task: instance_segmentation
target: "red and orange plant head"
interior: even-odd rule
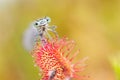
[[[40,34],[40,43],[39,41],[37,42],[36,40],[36,43],[32,52],[32,56],[33,56],[35,60],[35,64],[43,71],[39,72],[43,75],[42,76],[41,80],[69,80],[73,79],[77,80],[81,80],[87,77],[78,75],[79,72],[83,71],[86,65],[85,66],[84,61],[88,58],[84,58],[83,60],[81,60],[74,64],[72,62],[74,58],[75,58],[77,54],[78,56],[79,51],[75,52],[71,58],[69,58],[69,54],[70,55],[72,50],[73,50],[75,43],[74,45],[74,41],[68,40],[69,39],[65,37],[63,38],[58,38],[58,36],[53,38],[49,38],[49,37],[47,38],[43,32],[44,32],[44,29],[41,36]],[[46,28],[46,26],[45,25],[43,25],[39,27],[43,27]]]

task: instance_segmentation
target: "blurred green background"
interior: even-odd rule
[[[41,77],[38,74],[38,69],[34,67],[33,59],[32,58],[28,51],[25,50],[22,44],[23,33],[28,27],[30,23],[38,18],[43,17],[47,15],[47,16],[51,17],[52,21],[51,24],[57,25],[58,26],[57,30],[59,34],[61,37],[65,35],[71,39],[75,40],[78,47],[74,49],[80,49],[80,53],[78,57],[76,57],[76,60],[81,59],[88,55],[89,59],[86,64],[88,64],[88,66],[85,71],[84,74],[88,75],[91,77],[87,80],[117,80],[115,72],[117,70],[113,68],[112,63],[114,63],[113,59],[111,55],[114,55],[114,58],[118,58],[116,54],[120,54],[120,0],[0,0],[0,80],[37,80]],[[120,65],[120,62],[116,63]],[[119,70],[118,73],[120,73]]]

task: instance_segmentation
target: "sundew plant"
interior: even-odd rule
[[[75,63],[72,62],[75,57],[79,54],[79,50],[73,53],[72,53],[73,47],[74,49],[75,44],[73,40],[70,40],[66,37],[64,37],[60,38],[55,29],[57,27],[55,26],[51,26],[49,25],[50,21],[51,21],[49,17],[44,17],[39,19],[35,21],[34,22],[34,28],[36,28],[38,35],[36,39],[34,47],[31,53],[35,63],[40,69],[40,73],[42,76],[43,77],[39,79],[42,80],[69,80],[73,79],[78,80],[82,80],[88,76],[80,75],[78,74],[82,71],[83,71],[86,65],[85,63],[84,63],[87,58],[85,58]],[[48,33],[51,32],[54,34],[52,36]],[[72,55],[72,57],[70,57],[70,55],[71,53]]]

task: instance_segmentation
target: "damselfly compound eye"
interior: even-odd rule
[[[49,17],[45,17],[45,19],[48,21],[46,22],[51,22],[51,19]]]
[[[36,21],[35,25],[37,26],[38,24]]]

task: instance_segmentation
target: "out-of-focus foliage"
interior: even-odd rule
[[[119,53],[115,55],[110,57],[110,60],[114,70],[116,76],[116,80],[120,80],[120,53]]]
[[[0,0],[0,80],[38,80],[39,78],[38,73],[38,69],[33,66],[34,64],[31,56],[24,48],[22,44],[23,35],[24,31],[28,28],[29,24],[36,19],[42,17],[47,16],[51,17],[52,21],[51,24],[56,25],[58,26],[57,30],[60,36],[64,36],[65,35],[69,37],[71,39],[75,40],[77,45],[76,49],[80,48],[80,55],[75,59],[77,60],[86,56],[89,56],[89,59],[87,63],[88,65],[87,69],[85,70],[84,74],[89,74],[87,75],[91,76],[89,80],[115,80],[115,75],[110,63],[109,62],[108,57],[109,55],[114,54],[118,51],[120,51],[120,0]]]

